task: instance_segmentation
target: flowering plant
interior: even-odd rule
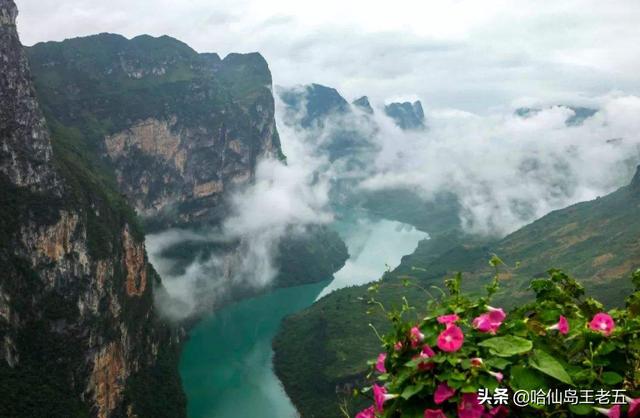
[[[520,417],[571,417],[581,415],[594,416],[602,414],[614,418],[622,416],[640,417],[640,383],[640,270],[632,277],[636,292],[627,298],[625,308],[606,311],[603,305],[591,297],[586,297],[583,286],[559,270],[550,270],[547,278],[532,280],[530,287],[536,295],[535,301],[519,307],[508,314],[490,302],[499,288],[498,273],[486,288],[486,296],[473,298],[461,293],[461,274],[445,281],[448,292],[428,303],[425,316],[411,322],[406,318],[415,316],[415,309],[405,301],[401,308],[386,313],[393,326],[390,333],[380,337],[383,349],[376,361],[371,361],[373,385],[362,392],[373,399],[372,405],[357,414],[356,418],[392,417],[459,418]],[[538,399],[516,406],[510,396],[502,402],[483,402],[482,396],[498,389],[511,395],[517,391],[586,390],[596,393],[615,390],[619,400],[601,398],[582,403],[542,402]],[[502,262],[495,255],[490,262],[497,269]],[[371,302],[385,308],[373,297]]]

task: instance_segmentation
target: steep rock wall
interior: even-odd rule
[[[60,134],[74,137],[75,147],[85,152],[89,158],[101,162],[95,167],[112,179],[152,229],[217,222],[225,215],[224,194],[251,181],[255,173],[257,160],[263,157],[282,157],[274,116],[274,103],[271,91],[271,76],[266,61],[258,54],[231,54],[222,60],[215,54],[200,54],[173,38],[142,36],[129,40],[118,35],[103,34],[84,38],[38,44],[28,49],[37,87],[48,120],[53,121],[54,139]]]
[[[17,10],[13,0],[0,0],[0,95],[2,102],[0,112],[0,263],[4,272],[0,277],[0,391],[3,395],[0,411],[2,417],[87,417],[154,416],[179,417],[185,415],[185,403],[174,361],[181,331],[163,322],[153,308],[153,291],[162,291],[159,279],[147,260],[143,240],[135,217],[115,190],[88,169],[92,165],[63,147],[54,148],[34,91],[25,53],[19,41],[15,24]],[[155,392],[157,408],[153,410],[150,392]]]

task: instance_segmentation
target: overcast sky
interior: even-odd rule
[[[261,52],[268,60],[276,83],[283,85],[314,82],[337,87],[348,100],[366,94],[378,102],[396,98],[420,97],[427,108],[456,108],[478,112],[535,101],[585,103],[592,97],[614,91],[637,94],[640,86],[640,1],[636,0],[418,0],[414,1],[330,0],[311,2],[284,0],[110,0],[16,0],[20,9],[19,27],[23,43],[27,44],[103,32],[121,33],[129,38],[139,34],[170,35],[184,41],[200,52]]]

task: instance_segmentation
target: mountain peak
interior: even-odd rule
[[[16,20],[18,13],[17,7],[13,0],[0,0],[0,25],[16,25]]]
[[[363,96],[353,101],[352,104],[353,105],[366,113],[371,114],[375,113],[374,112],[372,107],[367,96]]]
[[[397,126],[404,130],[410,130],[423,129],[425,128],[424,117],[424,112],[420,101],[418,100],[414,102],[391,103],[385,107],[385,113],[394,120]]]
[[[287,106],[298,111],[303,110],[305,115],[300,122],[301,126],[306,128],[315,123],[322,123],[322,120],[332,114],[343,114],[349,110],[348,102],[342,97],[336,89],[319,84],[313,83],[313,84],[282,89],[278,95]]]

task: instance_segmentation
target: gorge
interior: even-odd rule
[[[241,13],[199,16],[202,26],[230,29],[229,35],[192,44],[198,26],[187,32],[190,45],[156,30],[137,36],[103,33],[23,46],[18,35],[18,10],[14,0],[0,0],[0,392],[0,418],[114,418],[349,417],[372,404],[368,387],[385,374],[372,374],[371,360],[380,354],[381,336],[398,325],[398,341],[404,341],[412,324],[437,323],[425,303],[448,295],[443,282],[461,272],[463,293],[475,297],[493,282],[496,263],[501,287],[494,300],[506,309],[526,306],[533,296],[531,282],[560,267],[586,287],[580,316],[608,310],[623,330],[632,325],[640,301],[640,166],[640,96],[612,89],[545,95],[544,100],[506,99],[497,84],[484,84],[484,67],[476,68],[479,79],[449,90],[451,98],[473,91],[471,100],[502,100],[477,112],[472,106],[444,104],[432,79],[445,52],[459,54],[465,42],[419,44],[385,34],[385,40],[363,64],[358,55],[375,37],[353,47],[349,59],[332,57],[308,74],[295,74],[310,59],[319,32],[301,38],[288,16],[275,16],[243,29],[243,38],[232,35]],[[229,52],[229,40],[252,52],[250,32],[277,31],[284,24],[293,44],[285,44],[289,67],[283,67],[282,56]],[[404,64],[399,56],[417,52],[435,57],[432,65]],[[394,368],[414,367],[409,352],[398,355],[386,340]],[[499,56],[500,72],[527,67],[511,56]],[[405,393],[430,404],[433,395],[424,384]],[[388,324],[388,312],[407,310],[413,322]],[[562,85],[594,86],[595,72]],[[345,80],[330,85],[335,68],[345,68]],[[78,19],[86,4],[55,19]],[[105,10],[105,23],[127,20],[127,12],[114,18]],[[526,311],[510,325],[516,329],[529,321]],[[533,332],[546,337],[551,330],[533,322]],[[403,84],[399,73],[410,73],[411,84]],[[272,42],[255,43],[273,54]],[[457,77],[461,67],[457,64],[446,76]],[[624,384],[640,388],[637,376]],[[225,55],[203,51],[219,46]],[[566,62],[553,71],[568,73]],[[621,293],[637,292],[623,302]],[[416,416],[427,416],[421,403]]]

